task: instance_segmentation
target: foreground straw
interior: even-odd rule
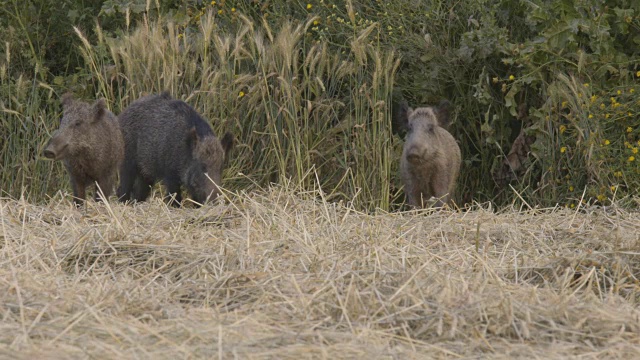
[[[0,356],[30,358],[287,358],[447,358],[484,356],[494,358],[587,356],[618,358],[640,357],[640,317],[636,305],[638,297],[640,215],[619,210],[599,209],[571,212],[563,209],[523,212],[507,211],[497,214],[480,206],[464,212],[415,212],[373,215],[361,214],[348,206],[323,202],[319,193],[301,193],[282,187],[263,192],[230,196],[230,202],[201,208],[172,209],[157,200],[134,206],[88,203],[87,210],[77,211],[66,198],[56,197],[43,207],[5,198],[0,203]]]

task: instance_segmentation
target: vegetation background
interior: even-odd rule
[[[359,210],[397,209],[404,200],[397,169],[404,131],[394,119],[394,105],[404,98],[413,106],[433,104],[446,97],[454,105],[452,133],[459,140],[464,160],[456,196],[457,202],[492,201],[501,206],[516,200],[530,205],[575,207],[579,202],[606,204],[613,200],[632,207],[640,185],[638,150],[640,143],[640,2],[628,0],[575,0],[541,1],[482,0],[473,2],[426,1],[292,1],[58,0],[1,0],[0,9],[0,101],[0,187],[2,196],[22,197],[38,202],[69,186],[61,164],[44,160],[39,154],[60,120],[59,96],[69,90],[86,99],[105,97],[115,114],[143,94],[166,90],[190,103],[211,122],[217,134],[230,129],[239,139],[225,174],[225,188],[245,191],[290,179],[304,188],[323,187],[328,200],[346,200]]]

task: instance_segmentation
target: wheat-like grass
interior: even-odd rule
[[[561,208],[494,212],[487,203],[462,210],[364,214],[350,204],[326,202],[324,193],[286,185],[248,193],[225,193],[225,203],[199,208],[170,209],[158,199],[132,206],[89,202],[84,210],[75,209],[67,196],[58,194],[43,206],[6,198],[0,201],[0,296],[1,312],[0,353],[7,357],[194,358],[454,358],[458,357],[523,358],[601,357],[628,358],[640,356],[638,309],[638,233],[639,215],[615,208],[591,208],[573,212]]]
[[[375,24],[352,36],[351,49],[343,54],[330,51],[326,42],[309,43],[306,34],[316,19],[312,17],[305,22],[287,22],[274,29],[265,24],[258,26],[241,14],[235,32],[218,31],[214,13],[206,12],[197,32],[182,32],[171,22],[161,18],[156,21],[145,21],[129,33],[116,40],[101,37],[94,47],[78,31],[82,44],[81,52],[92,74],[97,97],[104,96],[112,103],[116,114],[142,95],[168,90],[175,96],[188,102],[211,123],[217,135],[229,130],[236,136],[238,145],[231,155],[226,176],[227,186],[237,189],[251,188],[255,184],[266,187],[270,182],[281,183],[291,180],[305,188],[311,188],[317,180],[308,174],[317,171],[322,188],[331,189],[333,198],[353,200],[358,208],[371,211],[377,208],[388,210],[392,201],[391,188],[396,175],[399,139],[391,134],[390,108],[394,77],[400,61],[394,51],[371,45]]]

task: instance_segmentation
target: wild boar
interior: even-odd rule
[[[449,105],[448,101],[442,101],[438,107],[423,107],[413,110],[403,103],[400,117],[404,119],[407,132],[401,160],[400,169],[408,204],[414,207],[424,207],[427,201],[432,197],[436,198],[436,206],[440,207],[445,204],[449,204],[454,191],[461,164],[461,151],[453,136],[446,129],[449,124]]]
[[[158,181],[162,181],[167,191],[173,198],[169,200],[170,204],[178,207],[182,201],[181,188],[183,184],[194,201],[202,205],[210,199],[215,199],[220,193],[218,187],[222,182],[223,163],[233,146],[234,140],[233,135],[227,132],[220,140],[215,136],[210,126],[193,108],[183,101],[174,99],[165,91],[164,93],[145,96],[131,103],[119,116],[119,121],[123,134],[125,146],[125,159],[120,170],[120,183],[118,194],[121,201],[143,201],[147,199],[152,185]]]
[[[54,160],[62,160],[70,178],[76,205],[81,205],[86,197],[86,187],[96,182],[107,199],[111,195],[116,179],[117,171],[122,161],[124,153],[123,138],[116,117],[107,109],[105,99],[100,99],[91,104],[74,99],[72,94],[66,93],[61,100],[63,108],[63,116],[60,123],[60,128],[56,130],[43,151],[45,157]],[[99,200],[99,194],[96,186],[95,199]]]

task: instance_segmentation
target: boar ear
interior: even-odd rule
[[[226,132],[220,141],[223,148],[225,152],[225,154],[228,154],[233,147],[234,145],[234,136],[230,132]]]
[[[187,135],[187,139],[186,139],[188,144],[191,145],[195,146],[198,140],[197,132],[195,127],[193,127],[188,131]]]
[[[99,98],[101,99],[96,100],[92,107],[92,111],[93,121],[97,121],[103,118],[106,111],[107,111],[106,104],[106,100],[103,98]]]
[[[408,103],[404,100],[400,103],[397,114],[398,120],[402,127],[407,128],[408,124],[408,120],[410,113],[412,110],[408,105]]]
[[[449,101],[447,100],[442,100],[439,104],[435,110],[436,110],[436,114],[438,121],[439,126],[443,128],[448,129],[448,128],[450,124],[450,111],[451,105]]]
[[[71,92],[67,92],[61,96],[61,102],[63,106],[63,108],[68,107],[73,101],[73,95]]]
[[[411,117],[414,112],[414,109],[411,107],[407,105],[406,106],[406,119],[407,123],[410,117]]]

